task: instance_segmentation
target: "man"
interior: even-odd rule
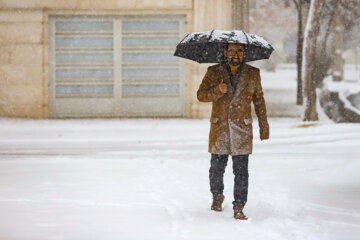
[[[253,102],[259,123],[260,131],[260,139],[264,140],[269,138],[269,127],[267,119],[265,103],[261,83],[259,69],[246,64],[243,61],[246,51],[245,46],[241,44],[229,44],[224,53],[227,58],[227,63],[214,65],[209,67],[204,77],[197,93],[198,100],[202,102],[212,102],[211,124],[209,138],[209,151],[211,154],[211,164],[209,172],[210,188],[213,198],[211,209],[215,211],[222,211],[222,204],[224,199],[223,190],[224,188],[223,177],[229,154],[232,156],[233,164],[233,172],[235,176],[234,183],[234,197],[233,206],[235,219],[247,220],[247,217],[243,214],[243,209],[247,201],[248,189],[248,158],[252,151],[252,127],[251,102]]]

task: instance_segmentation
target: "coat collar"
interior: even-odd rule
[[[225,64],[221,64],[221,69],[223,82],[227,84],[229,86],[228,89],[228,93],[231,97],[235,94],[237,96],[244,90],[250,81],[249,74],[249,70],[248,65],[244,63],[242,70],[240,74],[238,82],[235,93],[233,93],[231,86],[227,63],[223,63]]]

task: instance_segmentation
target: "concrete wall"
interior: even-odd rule
[[[29,11],[25,10],[0,10],[0,115],[12,117],[46,117],[44,114],[44,90],[43,67],[43,26],[42,22],[43,16],[42,11],[34,10]]]
[[[15,117],[45,118],[49,117],[48,86],[49,82],[48,73],[48,15],[145,15],[149,14],[160,15],[182,14],[186,16],[186,32],[199,31],[207,31],[213,29],[231,30],[231,0],[138,0],[134,1],[122,0],[64,0],[60,1],[38,0],[0,0],[0,116]],[[187,117],[207,117],[210,112],[210,104],[199,103],[196,98],[196,91],[206,71],[208,64],[202,65],[186,60],[187,86]]]
[[[155,9],[153,10],[162,9],[168,9],[191,8],[193,0],[134,0],[130,1],[124,0],[15,0],[0,0],[0,8],[13,8],[30,9],[28,8],[37,9],[41,9],[45,8],[50,9],[77,10],[81,9],[90,10],[96,11],[101,9],[105,10],[124,9]]]
[[[213,29],[232,30],[232,12],[231,8],[232,0],[209,0],[205,1],[201,0],[194,1],[194,31],[208,31]],[[204,118],[209,116],[211,111],[211,103],[199,103],[196,97],[196,92],[206,72],[208,66],[213,64],[200,64],[189,61],[187,61],[188,76],[188,94],[190,107],[189,105],[188,109],[190,110],[189,117],[198,118]]]

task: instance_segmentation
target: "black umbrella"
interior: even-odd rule
[[[174,55],[180,57],[192,60],[201,63],[221,63],[226,62],[226,58],[224,54],[224,49],[226,49],[228,43],[240,43],[245,45],[246,53],[244,59],[245,62],[264,59],[268,59],[274,49],[265,39],[257,35],[247,33],[241,30],[228,31],[216,30],[205,32],[196,32],[188,34],[177,46]]]

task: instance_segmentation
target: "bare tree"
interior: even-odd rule
[[[359,0],[325,0],[320,13],[320,19],[321,29],[317,44],[317,52],[316,56],[314,77],[316,81],[316,87],[321,87],[324,78],[329,75],[332,68],[333,80],[338,81],[343,78],[343,58],[342,54],[345,42],[349,43],[349,39],[344,37],[345,33],[349,33],[354,26],[358,26],[360,22],[360,2],[356,2]],[[329,42],[330,38],[332,40],[331,45]]]
[[[317,42],[317,38],[319,35],[320,30],[321,10],[324,4],[324,0],[311,0],[309,13],[304,35],[304,41],[303,54],[304,56],[302,64],[303,66],[303,76],[305,105],[304,112],[304,121],[318,121],[318,115],[316,109],[316,79],[313,77],[316,53]]]
[[[336,12],[335,10],[335,15],[333,33],[332,49],[333,51],[333,68],[332,77],[333,81],[342,81],[343,79],[343,56],[342,58],[343,50],[343,45],[344,27],[342,19],[343,11],[343,10],[340,6]],[[336,2],[337,6],[340,2]]]
[[[332,77],[333,81],[339,81],[343,80],[343,59],[342,55],[344,47],[344,34],[345,30],[349,30],[353,27],[360,24],[359,22],[360,18],[360,3],[356,0],[327,0],[326,3],[326,8],[327,10],[333,18],[334,23],[332,29],[333,38],[332,39],[332,64]]]
[[[296,104],[298,105],[302,105],[303,103],[302,74],[302,68],[303,50],[304,34],[303,34],[306,21],[310,4],[310,0],[292,0],[296,7],[298,14],[298,23],[297,44],[297,51],[296,55],[297,69],[297,89]]]
[[[348,30],[359,24],[360,16],[360,5],[358,0],[311,0],[311,5],[309,15],[308,14],[303,49],[303,55],[301,76],[304,86],[303,93],[305,105],[304,110],[304,121],[314,121],[318,120],[316,108],[316,87],[320,86],[322,80],[326,74],[327,65],[329,57],[328,54],[337,57],[337,61],[332,60],[334,66],[338,67],[332,72],[336,71],[338,76],[343,71],[342,60],[342,55],[341,53],[344,29]],[[326,51],[327,43],[330,34],[332,34],[333,43],[332,48],[335,52],[329,53]],[[299,11],[301,4],[304,0],[293,0],[298,10]],[[325,30],[319,42],[318,39],[321,29]],[[303,13],[299,12],[299,15]]]

